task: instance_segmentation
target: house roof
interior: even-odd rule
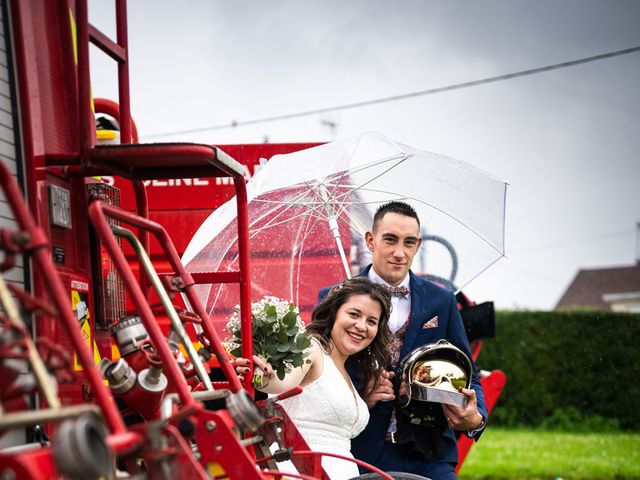
[[[590,307],[609,310],[609,304],[603,299],[603,295],[640,292],[640,261],[634,266],[591,269],[581,269],[558,302],[555,308],[580,307]]]

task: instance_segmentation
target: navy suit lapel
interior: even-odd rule
[[[421,328],[424,317],[423,313],[426,307],[426,295],[424,291],[422,280],[410,271],[410,287],[411,303],[409,323],[405,336],[400,354],[400,359],[404,358],[410,351],[417,335]]]
[[[369,270],[372,268],[372,264],[370,264],[364,268],[357,276],[360,277],[368,277]]]

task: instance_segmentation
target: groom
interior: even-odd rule
[[[421,243],[419,219],[413,207],[403,202],[391,202],[381,206],[375,214],[372,229],[365,234],[366,245],[372,254],[372,263],[360,275],[396,290],[392,297],[393,308],[389,326],[397,340],[395,351],[391,351],[392,369],[398,367],[398,361],[416,348],[444,339],[460,348],[471,360],[472,356],[454,295],[450,292],[418,277],[409,269]],[[352,452],[356,458],[372,464],[385,471],[407,472],[435,479],[456,479],[455,470],[458,459],[455,429],[477,440],[483,431],[488,415],[480,382],[474,364],[471,389],[461,389],[468,399],[465,409],[442,404],[443,425],[432,434],[424,435],[423,449],[428,454],[418,457],[403,445],[397,443],[397,425],[394,403],[396,396],[392,382],[395,372],[388,372],[378,387],[364,398],[370,410],[370,420],[365,430],[352,441]],[[323,298],[330,288],[325,288],[319,292],[319,298]]]

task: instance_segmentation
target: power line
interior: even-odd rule
[[[476,80],[413,92],[329,107],[315,109],[243,121],[234,120],[229,123],[191,129],[161,133],[144,136],[144,138],[154,138],[182,134],[186,134],[246,126],[320,114],[330,112],[358,108],[378,104],[397,101],[415,97],[430,95],[487,84],[564,68],[632,53],[640,51],[640,46],[625,49],[565,62],[520,71]]]

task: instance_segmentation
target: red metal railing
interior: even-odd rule
[[[171,240],[166,231],[160,224],[95,200],[89,207],[89,216],[119,271],[137,309],[156,347],[163,359],[174,359],[163,334],[139,285],[134,277],[123,252],[119,246],[108,222],[107,217],[147,231],[155,236],[165,253],[169,262],[175,273],[173,283],[185,294],[192,309],[200,317],[203,330],[218,361],[223,373],[229,382],[229,388],[233,393],[243,389],[236,373],[203,305],[193,288],[195,283],[190,273],[186,271]],[[169,360],[164,364],[178,387],[178,393],[185,407],[193,402],[186,383],[182,377],[175,362]]]

